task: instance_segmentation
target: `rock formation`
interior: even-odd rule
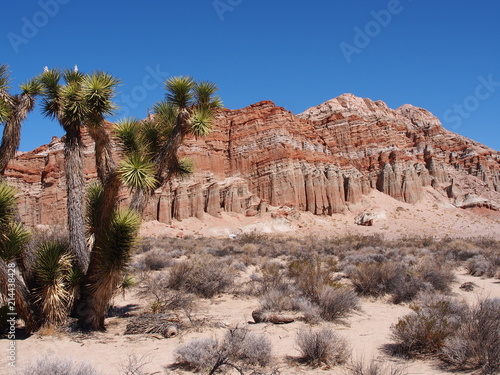
[[[408,204],[417,202],[424,196],[426,187],[433,187],[455,201],[458,207],[469,207],[475,203],[484,207],[497,207],[500,200],[500,153],[464,137],[444,129],[437,118],[425,110],[407,104],[393,111],[383,102],[359,98],[350,94],[345,94],[296,115],[266,100],[239,110],[221,110],[217,117],[213,133],[204,139],[188,138],[178,152],[191,158],[195,167],[195,173],[188,178],[174,179],[156,192],[144,213],[145,219],[169,223],[173,219],[182,220],[189,217],[220,216],[221,212],[233,212],[253,216],[267,211],[269,206],[285,206],[319,215],[331,215],[349,210],[374,188]],[[55,138],[50,144],[20,155],[9,164],[5,177],[19,190],[21,218],[29,225],[61,223],[66,219],[64,165],[61,139]],[[85,175],[88,181],[96,178],[93,142],[84,134]],[[126,204],[129,197],[124,190],[119,198]],[[465,199],[466,194],[474,194],[482,199]]]

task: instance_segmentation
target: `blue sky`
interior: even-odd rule
[[[170,75],[190,75],[199,80],[209,80],[218,84],[225,106],[232,109],[241,108],[262,100],[271,100],[296,114],[346,92],[386,102],[392,109],[408,103],[428,109],[440,118],[446,128],[500,150],[500,2],[463,0],[348,0],[281,1],[271,0],[148,0],[144,1],[86,0],[39,0],[33,1],[11,1],[3,3],[0,39],[1,63],[9,64],[16,85],[41,72],[44,66],[65,68],[77,64],[81,71],[104,70],[122,79],[118,101],[122,108],[117,117],[129,116],[144,117],[151,105],[165,96],[162,81]],[[57,123],[43,118],[37,108],[23,125],[21,150],[28,150],[50,141],[51,136],[64,134]]]

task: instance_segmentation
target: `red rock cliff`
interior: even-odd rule
[[[297,116],[267,100],[239,110],[222,110],[217,118],[214,131],[204,139],[188,138],[179,152],[194,160],[195,173],[187,179],[174,179],[156,193],[145,212],[145,218],[168,222],[174,218],[180,220],[191,216],[202,218],[207,214],[217,216],[223,211],[253,215],[269,206],[288,205],[320,215],[329,215],[342,212],[357,202],[372,189],[377,189],[399,200],[414,203],[421,199],[424,186],[432,186],[451,198],[462,199],[467,194],[473,193],[494,201],[500,201],[500,153],[478,143],[444,129],[437,118],[425,110],[407,104],[393,111],[384,104],[346,94],[308,110]],[[20,193],[20,211],[23,221],[31,225],[63,222],[65,218],[65,187],[62,146],[61,140],[55,138],[51,143],[19,156],[9,166],[6,175],[10,183],[16,186]],[[84,136],[85,150],[85,171],[88,181],[96,177],[93,158],[93,145],[89,137]],[[127,193],[123,190],[122,199],[127,201]]]

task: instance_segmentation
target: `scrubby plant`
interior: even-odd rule
[[[402,366],[389,365],[372,359],[369,363],[365,363],[362,359],[350,363],[346,371],[346,375],[407,375],[406,369]]]
[[[404,279],[404,271],[401,266],[393,262],[364,262],[356,266],[350,267],[345,270],[357,293],[361,295],[376,296],[381,296],[391,292],[398,281]]]
[[[127,356],[125,361],[121,366],[121,375],[149,375],[145,372],[144,368],[150,361],[147,354],[139,355],[135,354],[131,354]]]
[[[77,362],[69,359],[49,356],[50,357],[43,357],[39,358],[32,363],[24,367],[16,372],[16,375],[100,375],[104,374],[90,364],[83,362]]]
[[[215,364],[217,360],[217,355],[218,343],[216,339],[210,338],[197,338],[199,339],[194,339],[187,343],[179,347],[175,351],[175,355],[177,364],[189,370],[198,371],[203,371],[210,370]]]
[[[334,271],[335,264],[326,264],[317,257],[316,259],[298,259],[289,263],[288,268],[289,277],[294,281],[297,287],[302,293],[303,295],[312,300],[317,300],[324,287],[328,285],[335,285],[332,275]]]
[[[283,284],[280,288],[269,290],[260,298],[260,310],[265,311],[274,311],[276,312],[296,310],[297,304],[297,298],[298,292],[291,285],[287,284]]]
[[[456,280],[454,272],[450,265],[446,264],[437,264],[428,258],[417,267],[416,271],[419,278],[425,283],[429,283],[435,291],[445,293],[449,293],[451,290],[451,284]]]
[[[296,339],[296,343],[301,354],[300,360],[312,366],[319,366],[323,364],[330,366],[332,366],[345,363],[349,358],[351,354],[351,350],[346,340],[329,328],[324,327],[318,330],[306,329],[301,329],[297,334]]]
[[[495,276],[496,270],[497,267],[488,259],[483,255],[476,255],[468,259],[464,266],[470,275],[475,276],[482,276],[491,277]]]
[[[320,314],[322,318],[328,321],[331,321],[348,316],[352,311],[360,308],[359,303],[359,299],[355,292],[348,287],[338,286],[337,287],[325,286],[321,291],[318,297],[317,302],[320,310]]]
[[[246,329],[236,327],[232,329],[227,330],[224,336],[221,340],[210,338],[203,338],[195,339],[176,349],[175,353],[177,364],[187,369],[195,371],[208,371],[209,374],[213,374],[223,366],[233,367],[242,373],[242,366],[248,365],[253,366],[257,365],[261,366],[265,366],[269,364],[271,359],[271,342],[266,336],[252,333]]]
[[[276,261],[268,261],[263,264],[260,270],[261,278],[260,276],[261,293],[266,293],[270,291],[278,290],[283,289],[288,289],[289,281],[286,277],[286,271],[282,264]]]
[[[228,290],[233,285],[235,277],[235,270],[219,259],[207,255],[198,257],[191,259],[178,262],[171,267],[169,279],[168,287],[177,290],[181,290],[198,295],[205,298],[210,298],[217,294]]]
[[[150,270],[160,270],[169,266],[172,262],[169,256],[166,252],[159,249],[155,249],[147,252],[144,256],[144,260],[145,269]]]
[[[397,350],[402,353],[412,356],[413,355],[430,353],[434,354],[439,352],[444,345],[447,338],[451,337],[461,325],[467,313],[467,305],[453,300],[451,298],[438,295],[425,294],[421,296],[419,301],[411,305],[413,312],[399,319],[397,323],[391,327],[391,335],[396,344]]]
[[[189,320],[196,307],[195,298],[192,294],[187,293],[181,290],[174,290],[169,287],[169,277],[163,273],[155,273],[146,275],[140,286],[140,291],[139,295],[146,300],[152,313],[163,313],[171,311],[180,311],[186,314]]]
[[[491,374],[498,373],[500,369],[500,299],[485,299],[478,302],[475,306],[471,307],[461,325],[454,335],[445,340],[441,358],[446,362],[458,370],[476,370],[480,369],[482,374]]]

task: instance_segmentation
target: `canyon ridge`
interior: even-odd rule
[[[381,101],[360,98],[350,94],[345,94],[296,115],[269,101],[263,101],[238,110],[223,109],[218,113],[212,133],[204,138],[187,137],[178,154],[191,158],[195,172],[188,177],[175,178],[156,191],[144,213],[144,220],[168,224],[193,218],[208,222],[227,214],[250,218],[278,218],[290,220],[303,214],[318,217],[354,215],[356,223],[369,226],[386,214],[387,206],[407,210],[426,202],[460,212],[471,211],[498,224],[500,217],[500,153],[479,143],[445,129],[437,118],[425,109],[404,105],[394,110]],[[66,216],[63,142],[55,136],[50,144],[41,146],[30,152],[20,153],[8,166],[5,175],[9,183],[18,189],[20,217],[29,226],[63,224]],[[85,177],[89,181],[97,178],[94,159],[94,146],[89,136],[84,134]],[[124,189],[119,197],[126,205],[129,194]]]

